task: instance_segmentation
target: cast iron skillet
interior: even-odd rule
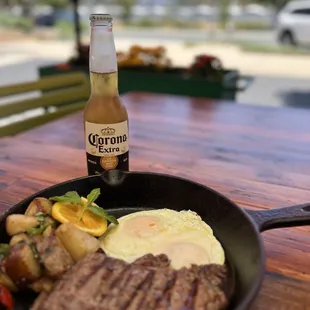
[[[198,213],[213,229],[215,235],[221,242],[225,250],[227,260],[234,278],[230,305],[229,309],[239,310],[248,308],[258,292],[263,277],[265,261],[265,254],[260,233],[265,230],[274,228],[304,225],[310,225],[310,203],[306,204],[263,211],[243,210],[233,202],[221,194],[207,187],[182,178],[162,174],[135,172],[123,172],[115,170],[106,172],[101,175],[80,178],[72,180],[50,187],[35,194],[17,204],[0,217],[0,242],[6,242],[8,238],[5,231],[5,218],[11,213],[23,213],[29,204],[34,198],[39,196],[48,198],[57,195],[62,195],[68,191],[76,190],[80,195],[86,196],[92,189],[100,187],[102,193],[96,202],[118,217],[134,212],[149,209],[168,208],[180,211],[189,209]],[[36,296],[28,292],[16,295],[17,309],[28,309]]]

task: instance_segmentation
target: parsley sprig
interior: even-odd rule
[[[83,203],[80,196],[79,195],[76,191],[70,191],[65,194],[61,196],[55,196],[48,199],[50,200],[60,202],[70,203],[79,205],[83,206]]]
[[[78,205],[83,206],[83,207],[79,215],[79,221],[81,221],[86,210],[88,210],[97,215],[103,217],[110,222],[114,224],[118,224],[119,223],[115,217],[111,215],[109,215],[107,211],[95,204],[95,200],[100,196],[100,188],[94,188],[87,196],[87,202],[84,206],[84,204],[79,194],[75,191],[70,191],[65,194],[66,195],[60,196],[56,196],[49,198],[49,199],[53,201],[69,203]]]
[[[45,223],[45,217],[49,216],[48,215],[48,214],[42,212],[38,212],[35,216],[38,222],[39,222],[39,226],[37,227],[31,228],[27,230],[27,233],[31,235],[38,235],[42,233],[47,227],[47,225]]]

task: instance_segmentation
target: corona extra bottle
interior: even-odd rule
[[[112,28],[112,17],[108,14],[90,14],[91,38],[89,54],[89,67],[91,90],[91,94],[84,111],[84,131],[85,135],[88,175],[99,174],[106,170],[116,169],[129,171],[129,143],[128,116],[126,108],[120,98],[118,90],[118,78],[117,59]]]

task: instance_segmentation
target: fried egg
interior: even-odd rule
[[[171,266],[176,269],[184,267],[189,267],[193,264],[199,265],[212,263],[219,264],[224,264],[225,260],[225,253],[220,243],[213,234],[212,228],[204,222],[198,214],[189,210],[180,212],[168,209],[157,209],[159,210],[142,211],[129,214],[118,219],[119,225],[110,224],[105,234],[100,238],[101,246],[107,255],[116,258],[122,259],[130,263],[142,256],[150,253],[155,255],[162,254],[166,254],[171,261]]]

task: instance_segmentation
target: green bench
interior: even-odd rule
[[[0,100],[7,99],[11,96],[23,96],[23,99],[16,99],[16,101],[5,103],[0,103],[0,120],[8,120],[14,116],[18,116],[22,113],[21,119],[17,121],[13,121],[3,126],[0,125],[0,137],[14,135],[24,131],[46,123],[84,108],[85,104],[89,97],[90,93],[90,87],[89,78],[85,73],[79,72],[71,72],[50,76],[46,76],[36,81],[0,87]],[[31,111],[37,111],[40,110],[40,115],[35,115],[27,117],[26,114],[32,113]],[[29,93],[34,92],[40,94],[30,98],[26,98]]]

